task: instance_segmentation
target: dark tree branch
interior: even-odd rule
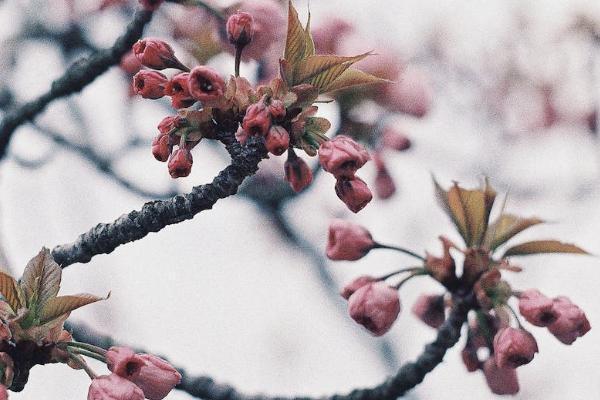
[[[152,12],[141,10],[136,13],[133,20],[129,24],[125,33],[117,39],[111,48],[101,50],[72,64],[63,75],[52,83],[50,90],[39,97],[16,108],[5,115],[0,125],[0,159],[4,157],[14,131],[23,123],[33,119],[36,115],[44,110],[47,105],[56,99],[78,92],[113,65],[119,63],[123,55],[127,53],[136,40],[140,38],[146,24],[151,20]]]
[[[168,200],[147,202],[140,211],[133,211],[120,217],[112,223],[102,223],[83,234],[73,243],[56,246],[51,252],[55,260],[63,268],[78,262],[84,263],[90,261],[93,256],[100,254],[108,254],[120,245],[141,239],[151,232],[156,232],[167,226],[192,218],[201,211],[209,209],[220,199],[227,197],[236,193],[239,186],[245,178],[255,173],[261,160],[267,156],[262,138],[251,138],[246,146],[241,146],[231,132],[222,132],[217,135],[217,139],[224,143],[232,159],[231,164],[219,173],[210,184],[194,187],[190,193],[176,196]]]
[[[446,351],[457,343],[460,338],[461,328],[466,320],[472,302],[458,298],[448,318],[439,329],[436,339],[425,347],[423,352],[416,361],[405,364],[398,370],[397,374],[386,379],[383,383],[371,388],[356,389],[346,394],[336,394],[320,398],[322,400],[394,400],[400,397],[423,381],[426,375],[434,369],[442,361]],[[184,369],[178,368],[182,376],[182,381],[176,388],[186,392],[195,397],[210,400],[314,400],[310,397],[273,397],[265,395],[246,395],[239,392],[233,387],[229,385],[216,383],[213,379],[207,376],[201,376],[195,377],[188,375]],[[70,330],[76,340],[92,344],[104,348],[108,348],[117,344],[111,337],[97,334],[83,325],[70,322],[66,325],[66,329]]]

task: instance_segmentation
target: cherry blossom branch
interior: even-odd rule
[[[472,308],[473,302],[470,295],[467,299],[461,298],[457,299],[447,319],[439,329],[435,340],[424,347],[423,353],[418,357],[416,361],[407,363],[401,367],[395,375],[388,378],[379,385],[369,388],[356,389],[346,394],[336,394],[320,398],[320,400],[395,400],[422,382],[427,374],[440,364],[447,350],[455,345],[460,338],[462,326],[466,320],[468,311]],[[239,392],[232,386],[215,382],[211,377],[205,376],[191,377],[183,368],[177,368],[182,376],[182,381],[176,388],[198,398],[209,400],[313,400],[313,398],[305,396],[297,397],[285,397],[281,396],[273,397],[265,395],[246,395]],[[72,332],[74,339],[104,348],[108,348],[117,344],[113,338],[95,333],[83,324],[68,322],[66,328]],[[138,351],[145,352],[139,348]]]
[[[78,92],[113,65],[118,64],[123,55],[129,51],[134,42],[141,37],[144,27],[151,20],[153,13],[150,11],[142,10],[137,12],[127,28],[125,33],[117,39],[112,47],[98,51],[86,58],[81,59],[70,66],[64,74],[52,83],[50,90],[33,100],[23,104],[7,113],[0,124],[0,159],[4,157],[14,131],[23,123],[32,119],[38,114],[43,111],[48,104],[57,99]]]
[[[218,132],[217,137],[225,146],[231,157],[231,164],[219,173],[210,184],[194,187],[190,193],[173,197],[167,200],[147,202],[139,211],[135,210],[123,215],[111,223],[101,223],[78,237],[75,242],[57,246],[52,251],[52,255],[57,263],[63,268],[77,262],[84,263],[89,262],[93,256],[100,254],[108,254],[120,245],[141,239],[151,232],[157,232],[169,225],[178,223],[192,218],[201,211],[209,209],[219,200],[236,193],[239,186],[245,178],[255,173],[261,160],[266,157],[267,153],[261,138],[251,138],[244,147],[237,142],[233,132]]]

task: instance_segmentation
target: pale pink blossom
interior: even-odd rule
[[[261,101],[251,105],[247,108],[242,124],[243,129],[250,135],[255,135],[266,136],[271,126],[271,116],[268,107],[262,99]]]
[[[344,299],[348,300],[352,294],[362,287],[370,283],[377,281],[377,278],[370,276],[364,275],[356,278],[344,286],[340,294]]]
[[[445,320],[445,313],[443,296],[437,295],[429,295],[421,294],[418,298],[412,308],[412,313],[423,322],[433,328],[439,328]]]
[[[312,182],[313,176],[311,169],[305,161],[294,153],[288,150],[288,158],[284,164],[285,178],[295,192],[299,192],[305,189]]]
[[[318,152],[319,156],[319,161],[324,170],[331,173],[337,178],[353,178],[355,173],[359,169],[371,158],[366,149],[351,138],[343,135],[338,135],[334,139],[323,142],[319,148]]]
[[[281,155],[288,149],[290,140],[289,135],[286,129],[281,126],[272,126],[269,130],[267,135],[265,139],[265,144],[268,151],[273,154],[277,156]]]
[[[173,108],[177,109],[189,107],[194,104],[196,100],[192,96],[189,91],[189,78],[190,74],[186,72],[175,74],[165,85],[165,94],[171,97],[172,104]]]
[[[352,212],[357,213],[365,207],[372,199],[372,194],[366,183],[362,179],[355,177],[351,179],[342,178],[337,180],[335,187],[336,194],[346,205]]]
[[[396,82],[392,84],[384,85],[383,97],[379,100],[390,110],[409,114],[418,117],[422,117],[426,115],[431,108],[432,98],[431,88],[428,79],[422,71],[412,68],[406,68]]]
[[[496,334],[493,341],[495,362],[501,368],[516,368],[532,361],[538,350],[537,342],[531,333],[524,330],[510,327],[506,327],[499,330]]]
[[[483,364],[483,371],[489,388],[494,394],[505,395],[513,395],[519,392],[519,385],[516,372],[516,369],[510,368],[502,368],[498,367],[493,357],[491,357]]]
[[[548,326],[549,331],[560,341],[565,344],[570,345],[579,337],[584,336],[587,332],[591,330],[591,326],[584,312],[576,305],[571,302],[567,297],[559,296],[553,300],[553,310],[557,315],[557,319]]]
[[[401,308],[398,293],[396,289],[389,286],[383,282],[375,282],[363,286],[351,295],[348,301],[349,313],[352,319],[363,326],[375,336],[380,336],[386,333],[391,327],[397,318]]]
[[[399,131],[393,127],[388,126],[382,131],[381,141],[384,147],[398,151],[405,151],[411,147],[411,142],[409,138],[404,134]]]
[[[342,260],[355,261],[365,256],[375,245],[371,235],[367,229],[359,225],[340,219],[334,219],[329,226],[328,240],[326,253],[328,258],[332,260]]]
[[[167,77],[158,71],[140,70],[133,78],[133,87],[136,94],[148,99],[157,99],[163,97],[164,95],[165,86],[168,81]]]
[[[130,381],[113,373],[112,374],[100,376],[92,380],[89,389],[87,399],[90,400],[144,400],[144,391],[136,385]]]
[[[347,35],[353,31],[353,26],[347,20],[333,16],[329,18],[326,18],[324,23],[316,27],[312,30],[312,34],[316,50],[318,54],[339,54],[344,52],[339,52],[340,44]]]
[[[226,29],[228,36],[229,42],[238,46],[244,46],[251,42],[254,32],[253,16],[246,12],[237,12],[229,17],[226,23]]]
[[[217,100],[223,97],[225,89],[225,82],[218,72],[212,68],[205,66],[198,66],[192,69],[188,77],[188,89],[191,96],[197,100],[204,102],[208,102]]]
[[[142,361],[138,369],[130,370],[126,378],[141,388],[146,398],[150,400],[163,400],[169,393],[181,380],[181,374],[168,362],[156,356],[148,354],[140,354],[136,357]]]
[[[555,310],[553,310],[553,300],[545,296],[536,289],[530,289],[523,292],[519,297],[519,310],[521,314],[527,321],[536,326],[543,327],[547,326],[557,319],[557,314]]]

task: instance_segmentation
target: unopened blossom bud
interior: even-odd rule
[[[390,127],[386,127],[382,134],[382,144],[387,148],[392,149],[398,151],[405,151],[411,147],[411,142],[409,138],[403,134],[394,129]]]
[[[152,153],[156,160],[163,162],[167,161],[172,151],[172,147],[169,143],[169,136],[164,134],[160,134],[154,138],[152,142]]]
[[[166,76],[157,71],[141,70],[133,77],[133,87],[136,94],[140,95],[144,98],[151,99],[157,99],[163,97],[164,95],[165,86],[168,80]]]
[[[281,126],[276,125],[271,127],[266,137],[265,144],[268,151],[273,154],[277,156],[281,155],[288,149],[289,145],[289,135],[286,129]]]
[[[592,328],[584,312],[576,305],[571,302],[567,297],[559,296],[553,300],[553,310],[557,315],[557,319],[548,326],[549,331],[561,342],[568,345],[572,344],[577,338],[585,335]]]
[[[225,82],[218,72],[212,68],[205,66],[197,66],[191,70],[188,79],[188,87],[190,95],[197,100],[203,102],[208,102],[217,100],[223,97],[225,89]]]
[[[299,192],[303,190],[312,182],[313,176],[311,169],[306,162],[292,151],[288,151],[288,158],[284,164],[285,178],[295,192]]]
[[[412,311],[414,315],[427,325],[433,328],[439,328],[445,320],[444,297],[440,295],[427,295],[421,294],[413,306]]]
[[[519,310],[522,316],[530,323],[536,326],[543,327],[547,326],[556,320],[558,316],[555,310],[553,310],[554,301],[544,295],[536,289],[530,289],[522,292],[519,298]]]
[[[269,111],[273,120],[277,120],[275,121],[281,120],[285,117],[286,113],[285,105],[283,101],[279,100],[272,100],[270,105],[269,106]]]
[[[100,376],[93,379],[90,385],[87,400],[144,400],[144,393],[141,388],[128,380],[113,373],[112,374]]]
[[[493,344],[494,348],[494,354],[496,365],[501,368],[516,368],[532,361],[535,355],[538,351],[537,343],[534,337],[528,332],[522,329],[516,329],[509,326],[498,331],[494,338]]]
[[[229,42],[237,46],[244,46],[251,42],[254,32],[254,24],[252,15],[246,12],[237,12],[229,17],[226,24],[226,29]]]
[[[331,173],[337,178],[353,178],[356,171],[364,165],[371,158],[365,148],[356,142],[348,136],[340,135],[331,140],[322,143],[318,151],[319,157],[319,161],[324,170]]]
[[[8,400],[8,393],[7,389],[5,385],[0,384],[0,400]]]
[[[481,363],[478,358],[476,350],[468,346],[464,346],[466,347],[461,351],[461,357],[464,364],[468,372],[475,372],[481,368]]]
[[[148,354],[140,354],[136,356],[141,362],[139,369],[129,370],[127,378],[136,385],[141,388],[146,398],[150,400],[163,400],[169,393],[181,380],[181,375],[173,366],[166,361],[156,356]]]
[[[329,226],[328,240],[326,253],[328,258],[332,260],[340,260],[355,261],[365,256],[375,245],[371,235],[368,230],[361,226],[341,219],[334,219]]]
[[[391,197],[396,191],[396,187],[394,182],[381,156],[376,154],[374,158],[376,169],[375,187],[375,191],[378,197],[382,199],[387,199]]]
[[[256,135],[265,136],[268,132],[271,126],[271,116],[267,106],[262,100],[249,106],[246,111],[242,124],[243,129],[250,135]]]
[[[153,11],[157,10],[164,0],[138,0],[144,9],[151,11]]]
[[[443,248],[443,253],[442,257],[435,257],[426,252],[426,258],[425,265],[426,269],[431,276],[446,287],[453,287],[457,281],[455,270],[455,262],[449,251],[452,246],[451,241],[441,235],[439,238],[442,242]]]
[[[158,125],[157,127],[160,133],[165,134],[165,135],[170,133],[176,128],[178,128],[181,120],[181,118],[178,114],[173,116],[168,116],[164,117]]]
[[[119,65],[122,70],[128,74],[133,75],[139,71],[142,66],[140,62],[137,58],[132,51],[130,51],[122,57]]]
[[[344,286],[340,294],[344,299],[348,300],[352,294],[362,287],[370,283],[377,281],[377,278],[370,276],[364,275],[356,278]]]
[[[355,177],[351,179],[342,178],[337,180],[335,187],[336,194],[347,206],[352,212],[357,213],[365,207],[372,199],[372,194],[366,183],[362,179]]]
[[[483,364],[483,371],[489,388],[494,394],[503,395],[513,395],[519,392],[519,385],[516,372],[516,369],[510,368],[500,368],[496,363],[493,357],[491,357]]]
[[[165,85],[165,94],[171,97],[172,104],[173,108],[177,109],[189,107],[195,103],[196,101],[191,95],[189,91],[189,78],[190,74],[186,72],[179,73],[172,77]]]
[[[383,282],[375,282],[363,286],[351,295],[348,301],[349,311],[350,316],[358,323],[362,325],[375,336],[380,336],[386,333],[391,327],[397,318],[401,308],[398,293],[396,289],[389,286]]]
[[[168,161],[168,169],[170,174],[172,178],[187,177],[191,172],[193,161],[192,155],[189,149],[185,148],[180,148],[173,152]]]
[[[155,38],[147,38],[136,41],[132,48],[135,55],[143,65],[149,68],[160,70],[168,68],[182,68],[181,62],[177,59],[171,46],[162,40]]]
[[[141,361],[133,350],[127,347],[121,346],[114,346],[109,348],[105,355],[107,367],[110,371],[119,376],[127,378],[128,371],[139,369],[142,363]]]

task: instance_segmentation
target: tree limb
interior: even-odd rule
[[[267,156],[262,138],[254,137],[249,139],[246,146],[241,146],[232,132],[221,132],[217,134],[217,139],[224,143],[232,159],[231,164],[219,173],[210,184],[194,187],[190,193],[173,197],[167,200],[147,202],[139,211],[135,210],[123,215],[111,223],[101,223],[78,237],[75,242],[57,246],[52,251],[52,255],[57,263],[63,268],[77,262],[86,263],[95,255],[111,253],[116,247],[142,238],[151,232],[156,232],[167,226],[192,218],[201,211],[209,209],[220,199],[227,197],[236,193],[239,186],[245,178],[255,173],[261,160]]]
[[[356,389],[346,394],[336,394],[320,398],[318,400],[394,400],[400,397],[423,381],[426,375],[434,369],[442,360],[447,350],[456,344],[460,338],[461,328],[465,321],[472,302],[468,300],[458,299],[444,324],[439,328],[436,339],[431,343],[425,346],[423,353],[413,362],[407,363],[398,370],[397,374],[388,378],[380,384],[371,388]],[[176,388],[198,398],[209,400],[317,400],[317,398],[305,397],[287,397],[260,395],[246,395],[239,392],[232,386],[218,383],[208,376],[201,376],[195,377],[188,375],[184,369],[178,368],[182,376],[182,381]],[[71,330],[74,338],[79,341],[105,348],[118,345],[110,336],[98,335],[84,325],[70,322],[66,325],[66,329]],[[144,350],[136,349],[140,352],[145,352]]]
[[[128,52],[133,44],[141,37],[144,27],[151,20],[153,13],[150,11],[142,10],[137,12],[127,28],[125,33],[117,39],[112,47],[97,52],[72,64],[63,75],[52,83],[50,90],[37,98],[22,105],[7,113],[0,124],[0,160],[4,157],[14,131],[23,123],[34,118],[38,114],[44,110],[47,105],[56,99],[75,93],[81,90],[110,67],[120,62],[122,56]]]

